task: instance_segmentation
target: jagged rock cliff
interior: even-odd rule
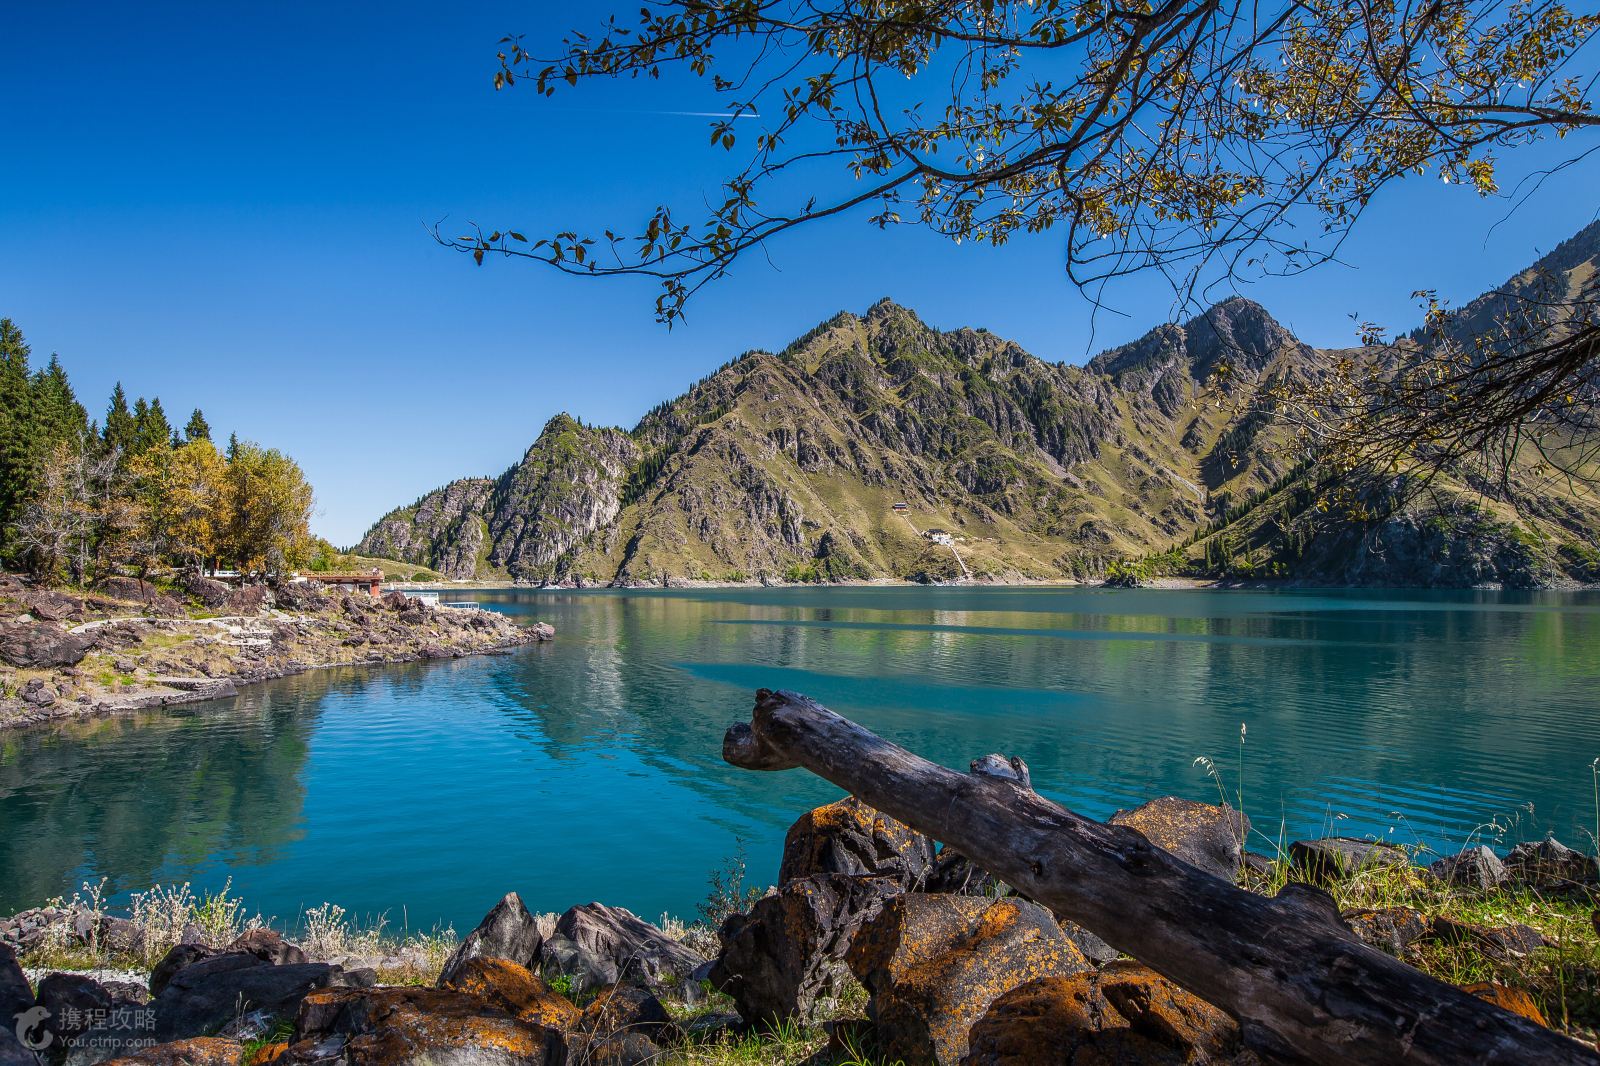
[[[1600,528],[1600,512],[1590,503],[1532,495],[1533,508],[1513,514],[1446,493],[1370,527],[1323,528],[1313,545],[1296,539],[1290,519],[1310,501],[1290,434],[1250,403],[1257,389],[1318,376],[1329,355],[1306,346],[1257,303],[1234,297],[1183,324],[1166,324],[1079,367],[1044,362],[985,330],[937,331],[886,299],[859,315],[839,313],[779,353],[748,352],[647,414],[633,430],[586,427],[566,414],[551,419],[522,460],[496,480],[458,481],[379,521],[359,547],[464,577],[498,574],[522,580],[659,584],[677,579],[955,577],[963,563],[980,579],[1054,578],[1098,573],[1110,559],[1139,557],[1185,544],[1188,558],[1248,559],[1282,573],[1286,559],[1321,580],[1413,584],[1539,584],[1571,570],[1569,543]],[[1569,241],[1548,265],[1563,278],[1593,268],[1600,227],[1576,251]],[[921,535],[932,526],[947,531],[961,556]],[[1480,507],[1482,521],[1462,519],[1462,507]]]

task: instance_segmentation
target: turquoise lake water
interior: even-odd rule
[[[643,913],[692,916],[711,872],[744,841],[754,882],[773,879],[785,827],[802,811],[839,793],[802,771],[757,775],[720,761],[723,729],[747,717],[756,687],[795,688],[926,756],[956,767],[990,751],[1023,756],[1040,791],[1094,817],[1167,793],[1216,800],[1217,786],[1195,759],[1211,756],[1232,798],[1243,776],[1243,804],[1267,839],[1334,832],[1435,845],[1556,836],[1585,847],[1595,827],[1593,760],[1600,755],[1600,594],[898,588],[467,593],[498,610],[555,624],[558,640],[503,657],[320,672],[253,687],[235,698],[128,717],[0,735],[0,913],[11,913],[105,876],[113,893],[183,880],[213,890],[229,880],[251,909],[292,924],[303,909],[328,900],[394,928],[469,927],[510,888],[539,910],[598,899]]]

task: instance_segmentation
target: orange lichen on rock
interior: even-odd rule
[[[1543,1026],[1548,1026],[1548,1022],[1527,992],[1523,990],[1509,987],[1493,982],[1480,982],[1463,986],[1463,990],[1477,997]]]
[[[442,1061],[469,1054],[484,1060],[499,1059],[528,1066],[559,1062],[563,1047],[559,1030],[510,1017],[481,997],[454,989],[414,988],[338,989],[312,994],[303,1002],[295,1033],[298,1042],[286,1053],[291,1059],[315,1055],[316,1043],[343,1038],[342,1061],[351,1066],[392,1066],[423,1061]]]
[[[154,1046],[129,1056],[108,1060],[118,1066],[237,1066],[243,1060],[244,1048],[237,1040],[212,1037],[197,1037]]]
[[[566,998],[551,990],[540,977],[519,964],[498,958],[474,957],[462,963],[455,974],[440,983],[442,987],[478,996],[516,1018],[533,1024],[564,1030],[574,1025],[582,1012]]]
[[[890,876],[907,888],[921,883],[932,869],[934,850],[931,839],[850,796],[808,812],[793,824],[786,836],[778,883],[782,884],[797,878],[826,873]]]
[[[972,897],[911,894],[890,899],[858,935],[847,957],[853,973],[871,993],[871,1011],[884,1052],[909,1064],[932,1063],[955,1066],[967,1052],[968,1031],[996,1000],[1017,986],[1046,977],[1067,976],[1090,969],[1088,962],[1045,909],[1014,897],[995,901]]]

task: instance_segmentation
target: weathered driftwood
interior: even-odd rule
[[[1273,899],[1248,892],[1180,861],[1128,827],[1108,825],[1073,813],[1031,791],[1025,763],[992,755],[976,761],[967,775],[932,764],[796,693],[760,690],[750,723],[730,726],[723,743],[725,760],[751,770],[809,769],[872,806],[953,847],[1022,891],[1239,1019],[1247,1043],[1283,1057],[1328,1064],[1598,1064],[1600,1056],[1574,1041],[1444,984],[1356,940],[1341,921],[1328,895],[1292,883]]]

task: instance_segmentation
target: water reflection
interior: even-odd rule
[[[178,878],[215,888],[229,878],[253,904],[284,918],[325,899],[411,927],[471,922],[508,887],[547,910],[598,897],[647,913],[691,913],[710,869],[747,837],[754,876],[771,876],[788,821],[835,790],[803,772],[763,775],[734,770],[720,761],[720,736],[762,686],[799,688],[904,745],[952,766],[991,750],[1023,755],[1042,791],[1097,817],[1165,792],[1214,799],[1217,788],[1194,759],[1215,757],[1231,794],[1240,786],[1239,725],[1249,726],[1242,768],[1246,805],[1263,830],[1295,836],[1329,829],[1446,844],[1519,810],[1511,835],[1579,837],[1587,827],[1600,669],[1600,599],[1597,595],[1121,592],[1032,589],[761,589],[687,593],[476,593],[497,609],[554,622],[559,640],[504,657],[305,676],[252,689],[237,699],[119,720],[0,736],[0,911],[33,903],[104,874],[118,890]]]

